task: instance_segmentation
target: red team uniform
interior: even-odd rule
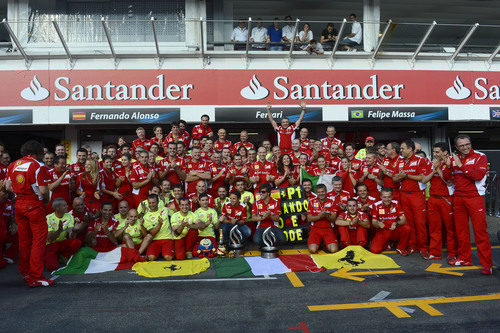
[[[202,136],[208,135],[211,133],[213,133],[211,128],[207,125],[208,126],[204,126],[200,124],[193,127],[192,132],[192,139],[196,139],[200,140]]]
[[[292,141],[295,137],[295,131],[297,127],[295,124],[290,124],[287,128],[283,128],[280,124],[276,127],[276,131],[278,135],[278,143],[279,147],[281,150],[282,154],[286,153],[291,151],[291,147]]]
[[[367,241],[368,237],[368,229],[358,224],[354,224],[347,226],[338,226],[338,230],[342,246],[346,247],[352,245],[366,246]],[[368,216],[364,213],[358,211],[354,216],[347,212],[342,212],[338,217],[342,219],[349,222],[354,220],[357,216],[361,220],[368,220]]]
[[[96,235],[97,245],[93,248],[98,252],[107,252],[113,250],[117,246],[111,242],[107,236],[107,232],[114,233],[117,229],[119,222],[113,217],[111,217],[108,222],[107,227],[102,227],[102,219],[94,220],[90,222],[88,228],[88,232],[96,231]]]
[[[390,230],[391,225],[401,217],[405,215],[401,207],[397,201],[393,200],[388,207],[381,201],[379,201],[373,205],[372,212],[372,219],[377,220],[384,223],[384,229],[377,229],[376,233],[371,242],[370,251],[374,253],[380,253],[385,249],[389,241],[398,241],[397,249],[400,251],[406,251],[411,231],[409,226],[406,224],[399,226],[394,230]]]
[[[67,173],[63,180],[61,182],[51,193],[51,199],[49,203],[46,208],[47,214],[53,213],[52,204],[55,198],[63,198],[70,208],[71,207],[70,192],[69,186],[71,179],[71,174]],[[62,175],[64,173],[58,173],[55,168],[48,171],[49,175],[49,184],[51,184],[58,180]]]
[[[131,174],[129,179],[131,183],[138,182],[142,182],[146,180],[151,170],[149,167],[145,166],[140,163],[136,163],[132,168]],[[140,188],[134,189],[132,191],[133,196],[134,194],[135,206],[136,208],[142,201],[146,200],[149,193],[149,190],[154,183],[150,182]]]
[[[76,182],[76,188],[85,194],[84,200],[85,204],[92,212],[96,212],[100,210],[101,206],[101,200],[96,198],[94,194],[102,189],[102,177],[100,174],[95,184],[92,180],[90,175],[82,173],[77,177]]]
[[[324,242],[325,246],[332,244],[338,244],[338,238],[337,233],[333,226],[331,222],[326,219],[321,219],[315,222],[311,222],[311,226],[308,239],[308,246],[314,244],[320,246],[322,241]],[[337,206],[335,202],[328,196],[323,202],[316,197],[309,200],[307,214],[315,216],[319,215],[323,210],[329,214],[333,214],[338,212]]]
[[[48,231],[45,212],[41,196],[39,194],[39,186],[48,186],[49,177],[47,168],[33,156],[28,155],[11,164],[8,169],[8,177],[11,182],[13,191],[16,195],[15,214],[15,218],[18,226],[19,246],[19,268],[23,276],[28,283],[41,279],[44,280],[43,271],[43,262],[45,251]]]

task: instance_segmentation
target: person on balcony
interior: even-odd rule
[[[245,21],[241,20],[239,20],[238,25],[233,31],[231,37],[231,41],[237,44],[234,45],[234,50],[242,50],[246,49],[246,44],[248,36],[248,31],[245,25]]]

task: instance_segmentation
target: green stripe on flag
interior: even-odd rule
[[[320,177],[321,176],[314,176],[308,173],[307,172],[307,171],[303,169],[301,170],[301,174],[302,182],[304,179],[308,179],[311,180],[313,187],[312,185],[312,189],[314,192],[318,181]]]
[[[72,256],[70,260],[66,266],[52,273],[54,275],[62,275],[81,274],[85,273],[91,261],[96,258],[98,252],[93,249],[89,247],[84,247],[79,250]]]
[[[235,258],[216,258],[212,261],[216,274],[216,278],[241,277],[254,277],[250,266],[244,257],[237,257]]]

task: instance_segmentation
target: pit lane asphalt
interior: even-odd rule
[[[158,332],[308,332],[383,332],[387,331],[410,332],[420,331],[487,332],[498,332],[500,327],[500,299],[491,300],[438,304],[430,304],[444,315],[432,316],[415,305],[404,306],[410,318],[399,318],[385,308],[315,311],[310,311],[307,306],[367,302],[382,291],[391,293],[382,300],[451,297],[500,294],[500,247],[498,241],[492,237],[494,263],[497,267],[493,276],[482,276],[478,270],[465,271],[462,277],[424,271],[432,263],[440,263],[447,267],[445,260],[428,262],[416,254],[403,258],[396,254],[387,254],[400,265],[405,274],[365,276],[366,280],[359,282],[329,276],[334,270],[319,273],[303,272],[296,273],[305,287],[293,287],[286,274],[252,279],[216,279],[212,268],[202,274],[194,276],[148,279],[137,275],[131,270],[85,275],[58,277],[55,287],[31,289],[24,285],[19,276],[16,265],[10,265],[0,272],[0,332]],[[477,251],[473,250],[473,262],[478,265]],[[308,330],[297,329],[301,325]]]

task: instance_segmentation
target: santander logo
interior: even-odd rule
[[[257,79],[256,75],[253,75],[252,79],[250,81],[249,86],[244,87],[240,92],[241,96],[247,99],[254,100],[258,100],[266,98],[269,94],[269,90],[263,87],[259,80]]]
[[[41,101],[47,98],[50,94],[48,90],[44,88],[43,88],[36,75],[33,78],[30,83],[30,87],[26,88],[21,91],[21,98],[22,96],[25,100],[34,101]]]
[[[449,87],[446,91],[446,95],[451,98],[457,100],[462,100],[468,98],[471,94],[471,90],[465,87],[458,74],[453,84],[453,86]]]

